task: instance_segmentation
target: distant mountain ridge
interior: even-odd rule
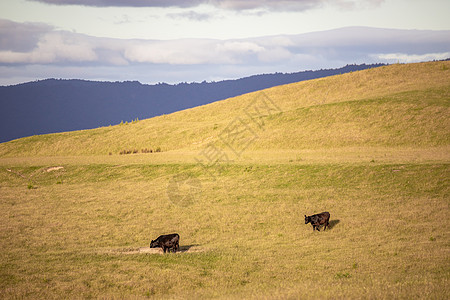
[[[383,66],[383,64],[360,65],[348,65],[342,68],[290,73],[261,74],[234,80],[226,80],[217,82],[183,83],[172,85],[164,83],[149,85],[142,84],[136,81],[114,82],[101,82],[72,79],[49,79],[10,86],[0,86],[0,143],[23,137],[40,134],[87,129],[116,124],[125,121],[148,118],[198,106],[259,90],[285,84]]]

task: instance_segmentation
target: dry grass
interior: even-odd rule
[[[57,174],[34,167],[11,167],[25,176],[34,174],[35,189],[27,189],[27,180],[5,171],[1,172],[1,235],[2,247],[0,292],[3,298],[19,297],[36,298],[83,297],[236,297],[302,297],[306,294],[323,298],[388,298],[444,298],[448,293],[449,260],[448,254],[449,228],[444,220],[448,219],[449,167],[446,163],[420,164],[378,164],[374,163],[344,164],[250,164],[227,164],[212,178],[201,172],[201,167],[191,164],[142,165],[65,165],[61,174],[62,184],[57,184]],[[201,182],[201,190],[186,207],[168,197],[167,188],[171,177],[181,173],[191,174]],[[160,233],[179,232],[183,249],[201,250],[165,255],[136,252]],[[331,212],[332,229],[324,232],[313,232],[310,226],[303,223],[303,214],[311,214],[325,209]]]
[[[227,149],[221,133],[240,116],[259,94],[246,95],[191,110],[120,126],[27,138],[0,145],[0,299],[121,298],[302,298],[349,299],[362,298],[447,299],[449,294],[450,263],[449,193],[449,86],[447,61],[421,64],[391,66],[265,90],[280,110],[256,119],[256,139],[247,131],[234,145],[243,149]],[[163,255],[147,248],[150,241],[162,233],[180,233],[181,253]],[[304,215],[327,210],[331,213],[331,229],[324,232],[313,232],[310,224],[304,225]],[[163,148],[161,153],[118,155],[122,149]],[[217,146],[221,155],[203,165],[197,161],[204,158],[209,145]],[[223,154],[233,160],[225,162]]]

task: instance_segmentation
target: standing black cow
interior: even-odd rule
[[[317,229],[319,231],[320,231],[319,228],[320,225],[324,225],[324,230],[329,226],[329,222],[330,216],[329,212],[322,212],[322,213],[311,215],[313,216],[306,216],[305,214],[305,224],[311,223],[313,227],[313,231]]]
[[[150,248],[155,248],[160,247],[162,248],[164,253],[166,253],[166,249],[169,253],[170,252],[171,248],[174,253],[178,250],[179,250],[179,241],[180,237],[177,233],[173,233],[175,234],[161,235],[155,240],[152,240],[150,244]]]

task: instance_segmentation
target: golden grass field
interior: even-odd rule
[[[450,62],[394,65],[278,87],[147,120],[89,130],[30,137],[0,144],[0,299],[120,298],[178,298],[321,299],[396,298],[447,299],[450,292],[450,228],[448,224],[450,196]],[[164,254],[148,247],[151,239],[173,232],[180,233],[181,252]],[[314,233],[310,224],[304,225],[304,216],[328,210],[331,215],[331,229]],[[120,150],[139,150],[137,154],[120,155]],[[158,149],[163,152],[141,153],[141,149]]]

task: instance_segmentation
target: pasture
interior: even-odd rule
[[[223,299],[275,299],[298,298],[302,299],[397,298],[447,299],[450,292],[450,228],[448,224],[450,197],[450,102],[449,62],[396,65],[279,87],[148,120],[90,130],[31,137],[0,144],[0,299],[118,298]],[[149,247],[150,241],[161,234],[180,234],[180,252],[165,254]],[[304,215],[330,211],[330,229],[313,232],[311,224],[305,225]],[[253,105],[265,95],[266,114],[254,115]],[[119,155],[123,150],[152,148],[162,152]]]
[[[29,160],[24,159],[8,171],[2,165],[1,180],[1,298],[117,297],[210,298],[290,298],[359,298],[445,298],[449,291],[449,265],[448,188],[449,168],[447,162],[393,163],[362,162],[358,163],[305,163],[301,161],[270,163],[228,163],[206,175],[198,164],[185,163],[75,164],[71,161],[61,164],[65,168],[47,172],[49,166],[31,165]],[[182,252],[166,255],[138,251],[161,233],[179,232]],[[330,231],[313,232],[310,224],[304,225],[304,214],[311,214],[326,209],[331,213]],[[174,191],[168,191],[170,179],[180,180]],[[200,188],[193,189],[188,180],[198,180]]]

